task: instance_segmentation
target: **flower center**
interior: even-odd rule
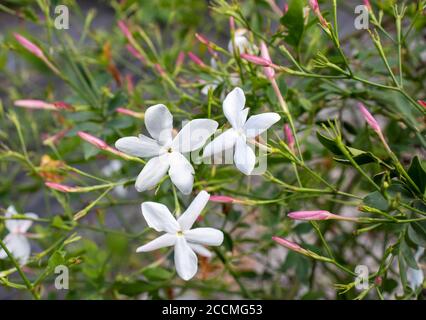
[[[183,236],[183,231],[178,231],[177,234],[177,236]]]
[[[167,147],[167,152],[169,153],[173,153],[171,152],[173,151],[171,147],[169,147],[168,149]]]

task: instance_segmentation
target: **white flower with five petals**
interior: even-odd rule
[[[189,280],[196,274],[198,267],[198,260],[195,252],[203,256],[210,257],[211,253],[202,245],[218,246],[222,244],[224,236],[221,230],[205,227],[191,229],[194,223],[208,202],[210,195],[205,191],[201,191],[182,215],[176,220],[165,205],[153,202],[146,202],[142,203],[142,213],[149,227],[154,229],[159,232],[166,232],[166,233],[146,244],[138,248],[135,252],[147,252],[161,248],[166,247],[174,246],[174,257],[175,267],[179,276],[185,280]]]
[[[242,172],[247,175],[251,174],[255,166],[256,158],[254,151],[247,143],[265,131],[274,124],[280,120],[280,116],[276,113],[270,112],[252,116],[247,120],[249,108],[244,108],[246,99],[243,90],[237,87],[228,94],[223,102],[223,111],[232,128],[227,130],[221,134],[206,146],[203,153],[203,157],[208,157],[212,155],[234,147],[235,145],[234,158],[234,162],[237,168]]]
[[[137,191],[141,192],[152,188],[157,185],[164,176],[168,173],[174,185],[184,194],[189,194],[192,190],[194,178],[194,169],[184,154],[194,151],[202,147],[210,136],[215,132],[218,126],[216,121],[208,119],[196,119],[188,122],[175,137],[172,136],[173,124],[173,117],[165,105],[159,104],[148,108],[145,113],[145,126],[152,138],[142,135],[122,138],[116,141],[115,145],[117,149],[130,155],[145,158],[151,158],[146,164],[141,172],[138,176],[135,185]]]
[[[33,221],[29,220],[17,219],[8,219],[5,221],[5,225],[9,232],[9,234],[4,238],[4,243],[8,250],[18,262],[22,265],[26,264],[30,256],[31,251],[31,247],[29,242],[26,236],[26,232],[32,225]],[[5,216],[6,218],[10,218],[17,214],[17,212],[14,206],[9,206],[6,211]],[[39,217],[35,213],[25,213],[25,216],[34,219]],[[0,249],[0,259],[6,258],[7,256],[6,252],[2,249]]]

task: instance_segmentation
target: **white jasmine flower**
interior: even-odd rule
[[[30,220],[20,220],[9,219],[5,221],[5,225],[9,232],[9,234],[4,238],[4,243],[10,252],[18,262],[22,265],[26,264],[29,258],[31,251],[31,247],[29,242],[26,236],[26,232],[31,226],[33,222]],[[5,214],[5,218],[10,218],[18,213],[17,212],[14,206],[9,206]],[[0,259],[6,258],[7,256],[6,252],[2,249],[0,249]],[[38,216],[33,213],[25,213],[25,216],[32,218],[37,218]]]
[[[420,265],[418,269],[413,269],[415,268],[408,267],[407,272],[407,280],[411,288],[415,290],[423,285],[424,280],[424,276],[422,268],[421,269]],[[424,252],[424,248],[419,248],[416,253],[415,256],[415,260],[419,266],[419,262],[420,258]]]
[[[206,146],[204,150],[203,157],[208,157],[212,155],[234,147],[235,145],[234,158],[234,162],[237,168],[247,176],[253,171],[256,160],[255,154],[251,147],[246,143],[265,131],[274,124],[280,120],[280,116],[276,113],[269,112],[252,116],[247,120],[249,108],[244,108],[245,104],[245,96],[243,90],[237,87],[227,95],[223,103],[223,111],[232,128],[225,131]]]
[[[192,190],[194,178],[193,179],[194,170],[191,164],[183,154],[196,150],[202,147],[206,141],[216,130],[218,126],[217,122],[209,119],[196,119],[188,122],[174,138],[172,137],[173,123],[173,117],[165,105],[159,104],[148,108],[145,113],[145,125],[152,138],[143,135],[121,138],[115,144],[116,148],[123,152],[133,156],[147,158],[151,158],[146,164],[141,172],[138,176],[135,185],[137,191],[141,192],[147,190],[156,186],[163,177],[168,173],[174,185],[184,194],[189,194]]]
[[[175,267],[179,276],[185,280],[189,280],[197,273],[198,265],[198,260],[195,252],[203,256],[210,257],[211,253],[202,245],[219,246],[223,243],[223,232],[217,229],[204,227],[191,229],[194,223],[208,202],[210,195],[205,191],[201,191],[182,215],[176,220],[165,205],[153,202],[146,202],[142,203],[142,213],[149,227],[154,229],[159,232],[166,232],[166,233],[146,244],[138,248],[135,252],[147,252],[165,247],[174,246],[174,255]]]
[[[257,46],[253,44],[249,41],[245,35],[247,31],[247,30],[243,28],[240,28],[235,31],[234,43],[235,41],[235,46],[238,50],[240,54],[245,53],[254,54],[258,52],[258,50]],[[230,40],[228,44],[228,52],[233,53],[234,48],[232,40]]]

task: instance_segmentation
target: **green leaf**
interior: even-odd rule
[[[399,247],[399,249],[404,259],[404,260],[407,264],[410,267],[417,270],[418,268],[418,266],[414,256],[413,250],[409,247],[405,241],[401,241],[401,243]]]
[[[407,231],[409,239],[415,244],[426,248],[426,222],[424,221],[414,222],[410,224]]]
[[[223,232],[224,234],[224,241],[223,243],[227,251],[232,251],[233,249],[233,241],[231,237],[227,232]]]
[[[159,267],[154,267],[152,268],[144,269],[143,274],[148,280],[153,281],[162,281],[169,280],[173,275],[173,273],[163,268]]]
[[[288,31],[288,35],[285,36],[285,41],[289,44],[296,47],[298,46],[301,40],[304,30],[304,15],[303,11],[304,5],[304,1],[300,0],[290,0],[287,13],[280,19],[281,24],[286,27]]]
[[[386,199],[382,196],[380,192],[376,191],[373,192],[364,197],[363,202],[367,205],[374,208],[384,211],[386,211],[389,207],[389,205]]]
[[[334,140],[328,138],[321,134],[322,133],[317,132],[317,137],[319,141],[323,146],[334,154],[339,155],[343,154],[342,153],[337,144]]]
[[[419,188],[423,195],[426,189],[426,172],[421,163],[417,155],[412,160],[411,164],[408,170],[408,174],[414,182]]]

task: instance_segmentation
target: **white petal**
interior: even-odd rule
[[[181,216],[177,220],[182,230],[189,230],[192,226],[202,211],[205,207],[210,197],[209,193],[203,190],[196,196],[192,202]]]
[[[169,168],[169,164],[166,157],[154,157],[147,162],[137,178],[135,185],[136,191],[141,192],[150,189],[157,185],[161,179],[165,176]]]
[[[223,102],[223,110],[225,115],[232,127],[236,129],[241,128],[239,125],[240,121],[239,119],[241,112],[244,108],[246,99],[244,93],[242,89],[237,87],[228,94]]]
[[[212,253],[207,249],[201,245],[192,243],[188,243],[188,244],[194,251],[196,253],[207,258],[211,258],[212,257]]]
[[[31,249],[29,242],[25,236],[21,234],[15,234],[9,233],[4,240],[4,243],[15,259],[22,265],[26,264],[28,260],[30,255]],[[0,252],[0,258],[2,259],[7,257],[6,252],[2,249]]]
[[[185,237],[188,241],[196,243],[205,245],[218,246],[222,244],[224,237],[223,232],[217,229],[211,228],[196,228],[190,230],[184,231],[184,235]]]
[[[184,237],[180,236],[176,240],[174,256],[175,265],[177,273],[182,279],[187,281],[193,277],[197,273],[198,265],[198,260],[196,255],[186,241]]]
[[[165,105],[161,104],[157,104],[148,108],[145,113],[145,125],[148,131],[153,138],[158,141],[163,145],[169,142],[172,138],[173,120],[173,116]]]
[[[216,154],[228,149],[232,148],[235,144],[236,140],[238,136],[236,131],[235,130],[231,128],[231,129],[227,130],[221,134],[208,144],[205,148],[203,152],[203,157],[208,157],[214,154]]]
[[[150,138],[143,135],[139,135],[139,137],[131,136],[133,137],[126,137],[118,139],[115,144],[116,148],[121,151],[125,153],[133,156],[142,157],[150,157],[157,156],[159,153],[160,147],[156,141]]]
[[[191,152],[200,148],[204,145],[209,137],[217,130],[218,124],[216,121],[208,119],[196,119],[187,123],[181,130],[174,139],[172,145],[173,150],[183,153]]]
[[[423,284],[424,280],[424,276],[423,271],[421,268],[417,269],[412,269],[414,268],[409,267],[407,271],[407,281],[408,281],[411,288],[415,290]]]
[[[147,222],[148,226],[154,229],[159,232],[164,231],[168,233],[174,234],[179,231],[180,227],[178,223],[169,210],[165,205],[159,203],[153,202],[144,202],[141,206],[143,216]]]
[[[191,164],[185,157],[185,156],[178,152],[172,152],[169,156],[170,167],[169,174],[170,178],[173,183],[183,194],[187,194],[191,193],[193,186],[194,179],[193,174],[194,174],[194,170]]]
[[[12,220],[6,220],[5,223],[6,228],[11,232],[17,232],[18,226],[18,220],[14,220],[10,219]],[[5,217],[8,218],[10,218],[15,215],[18,214],[14,206],[12,205],[10,205],[7,209],[5,213]]]
[[[138,253],[143,252],[147,252],[159,249],[160,248],[167,247],[175,245],[177,235],[167,233],[151,241],[144,245],[137,248],[136,251]]]
[[[241,111],[240,112],[238,118],[238,126],[239,128],[243,128],[245,123],[246,122],[249,111],[249,108],[246,108]]]
[[[274,124],[280,120],[280,116],[276,113],[268,112],[270,113],[265,113],[252,116],[248,119],[244,126],[244,129],[247,137],[253,137],[257,136],[262,133],[269,128]]]
[[[244,136],[237,139],[234,156],[234,162],[237,168],[244,174],[249,175],[253,170],[255,165],[256,159],[255,154],[251,147],[246,144]]]
[[[17,224],[17,228],[18,228],[17,232],[21,233],[25,233],[31,226],[33,223],[33,221],[31,220],[16,220]],[[25,216],[32,219],[37,219],[38,217],[38,215],[34,213],[25,213]]]

